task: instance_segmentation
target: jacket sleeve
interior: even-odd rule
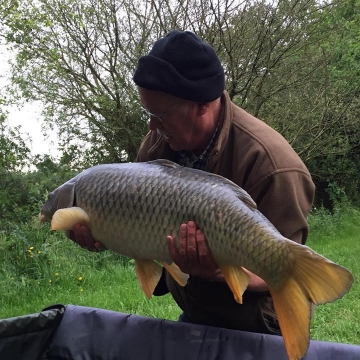
[[[273,224],[283,236],[304,245],[308,237],[309,229],[306,218],[310,211],[315,193],[315,187],[309,175],[304,172],[292,170],[288,171],[284,170],[273,174],[262,179],[249,191],[254,200],[257,204],[258,208]]]

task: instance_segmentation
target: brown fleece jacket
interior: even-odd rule
[[[246,190],[257,204],[258,208],[284,236],[299,243],[305,244],[308,234],[308,225],[306,219],[312,205],[315,188],[307,168],[288,142],[277,132],[262,121],[254,117],[231,102],[226,91],[222,97],[223,115],[220,132],[216,144],[211,153],[206,167],[206,171],[224,176]],[[226,284],[207,281],[199,278],[192,278],[184,288],[179,287],[171,277],[167,275],[167,285],[175,300],[193,322],[209,325],[263,332],[273,332],[264,314],[269,312],[274,317],[271,301],[267,295],[245,292],[243,305],[236,304]],[[179,157],[156,131],[150,131],[141,145],[137,161],[146,161],[164,158],[177,162]],[[263,327],[262,320],[268,325]]]

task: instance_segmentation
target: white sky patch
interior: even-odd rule
[[[20,106],[11,106],[3,107],[4,110],[8,111],[7,122],[11,127],[21,126],[21,132],[25,140],[28,136],[31,140],[26,142],[33,155],[39,154],[43,155],[48,154],[56,158],[60,155],[58,149],[58,141],[56,131],[49,131],[44,134],[41,127],[42,127],[43,120],[41,114],[42,106],[41,102],[27,102]],[[10,68],[9,61],[13,55],[4,44],[0,44],[0,92],[9,82]]]

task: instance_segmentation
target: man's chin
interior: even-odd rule
[[[182,146],[178,143],[174,141],[171,137],[169,137],[164,140],[169,144],[170,148],[174,151],[180,151],[184,149],[183,146]]]

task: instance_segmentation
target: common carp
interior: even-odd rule
[[[264,279],[271,293],[288,356],[292,360],[300,360],[308,349],[311,305],[331,302],[342,297],[351,287],[354,278],[348,270],[334,263],[305,246],[296,243],[282,236],[272,224],[257,209],[255,203],[247,192],[226,178],[199,170],[187,168],[166,160],[158,160],[150,162],[100,165],[89,168],[59,187],[50,194],[39,215],[40,222],[50,221],[52,230],[70,230],[76,223],[87,224],[94,238],[113,251],[135,259],[135,269],[140,285],[147,296],[151,297],[161,275],[161,263],[181,286],[186,286],[187,276],[172,262],[166,243],[166,236],[171,235],[176,238],[181,224],[193,220],[205,235],[213,257],[238,303],[242,304],[242,296],[249,282],[249,276],[243,268],[247,269]]]

